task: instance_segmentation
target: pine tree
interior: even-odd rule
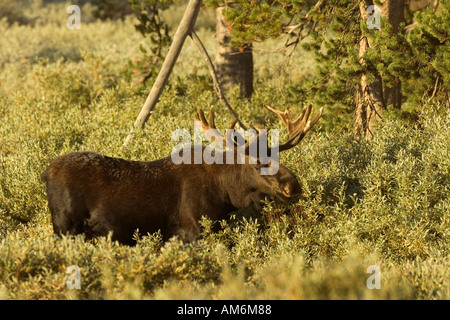
[[[373,119],[381,119],[389,114],[387,108],[390,104],[396,109],[400,108],[403,100],[417,101],[420,94],[442,101],[448,99],[449,56],[448,37],[450,26],[448,15],[449,0],[442,0],[440,12],[435,13],[430,10],[415,15],[419,24],[408,38],[402,16],[404,0],[363,0],[318,0],[274,1],[254,0],[250,1],[236,0],[229,5],[228,1],[211,1],[207,2],[213,6],[225,6],[224,15],[231,24],[234,43],[252,43],[286,34],[291,35],[291,40],[287,42],[286,48],[300,47],[315,53],[317,68],[316,76],[296,86],[299,102],[310,102],[327,108],[330,115],[329,120],[341,125],[353,115],[354,130],[369,139],[373,134]],[[368,15],[366,11],[371,4],[381,7],[381,29],[369,29],[367,25]]]
[[[450,106],[450,0],[441,0],[438,8],[428,8],[423,12],[416,12],[415,17],[418,24],[412,31],[408,40],[411,52],[410,73],[405,81],[405,91],[412,101],[417,102],[433,99],[442,105],[445,103],[448,109]]]
[[[361,36],[359,42],[359,54],[360,62],[364,70],[359,84],[356,99],[356,105],[354,121],[354,131],[369,139],[373,137],[376,122],[381,121],[388,106],[391,105],[395,108],[399,109],[402,103],[400,78],[389,72],[398,63],[399,59],[404,58],[405,51],[400,48],[400,39],[402,32],[399,32],[400,27],[400,23],[404,21],[404,0],[387,0],[382,3],[375,2],[371,0],[359,1],[360,15],[363,21],[370,21],[369,11],[379,12],[379,16],[373,19],[380,19],[378,28],[369,28],[370,24],[361,23]]]

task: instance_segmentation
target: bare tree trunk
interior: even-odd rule
[[[400,23],[405,20],[404,14],[405,2],[404,0],[385,0],[381,1],[383,5],[381,9],[381,17],[387,17],[390,24],[392,25],[394,33],[398,33]],[[392,104],[394,108],[400,109],[402,100],[401,93],[401,83],[400,81],[396,83],[391,87],[389,87],[383,82],[383,94],[385,101],[385,105],[388,106]]]
[[[134,140],[134,134],[136,129],[142,129],[145,125],[160,96],[174,66],[187,36],[190,36],[196,44],[205,60],[212,76],[215,91],[220,100],[235,118],[240,126],[245,130],[246,126],[240,120],[237,114],[231,106],[225,96],[217,77],[215,69],[207,52],[194,30],[195,22],[203,0],[190,0],[181,21],[175,34],[171,46],[153,86],[131,130],[124,143],[125,148]]]
[[[361,78],[356,98],[356,109],[354,127],[355,132],[356,132],[367,138],[372,138],[374,130],[374,122],[382,119],[382,112],[385,108],[382,92],[382,82],[380,77],[377,77],[371,84],[367,80],[367,75],[363,74]],[[367,49],[371,47],[370,39],[363,34],[359,44],[359,58],[362,65],[367,65],[363,57],[367,50]],[[359,3],[361,18],[366,22],[369,18],[369,13],[366,11],[369,5],[373,4],[371,0],[359,1]]]
[[[224,90],[227,90],[234,85],[238,84],[240,87],[240,95],[244,97],[251,98],[253,91],[253,64],[252,45],[246,45],[242,51],[230,45],[231,33],[228,27],[228,24],[223,15],[222,11],[225,7],[218,7],[216,10],[216,32],[217,50],[215,60],[218,78],[221,85]]]
[[[202,4],[202,0],[190,0],[185,11],[177,30],[176,31],[171,45],[160,71],[139,115],[138,116],[124,144],[126,147],[134,138],[135,129],[143,128],[159,98],[174,66],[183,46],[185,39],[191,32],[196,21],[198,13]]]
[[[367,75],[364,74],[361,78],[356,98],[356,110],[354,126],[355,133],[359,133],[364,137],[369,139],[373,138],[375,123],[382,119],[382,114],[386,107],[391,104],[396,108],[401,108],[401,82],[397,82],[391,89],[383,82],[381,75],[377,75],[375,80],[370,83],[367,80]],[[387,17],[389,22],[393,27],[393,32],[398,32],[399,25],[404,19],[404,0],[382,0],[381,17]],[[366,65],[363,57],[367,50],[372,47],[371,41],[367,36],[363,34],[359,44],[359,57],[362,65]],[[374,4],[372,0],[363,0],[359,2],[361,18],[366,22],[369,18],[369,14],[366,9],[370,6]]]

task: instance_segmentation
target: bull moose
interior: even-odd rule
[[[41,177],[46,184],[48,204],[52,217],[53,230],[57,234],[85,234],[87,238],[105,236],[112,231],[112,239],[124,244],[135,245],[133,236],[137,228],[143,234],[160,231],[165,241],[174,235],[185,241],[192,241],[200,237],[199,221],[203,215],[214,221],[225,219],[230,213],[244,207],[253,206],[260,210],[265,198],[287,201],[300,193],[301,188],[294,174],[280,163],[275,174],[261,176],[260,169],[271,164],[263,164],[259,159],[251,164],[249,152],[251,145],[261,139],[261,133],[253,139],[248,139],[243,147],[245,164],[215,163],[175,164],[170,156],[156,161],[132,161],[110,157],[94,152],[74,152],[58,157],[46,168]],[[296,120],[292,120],[288,109],[284,112],[265,106],[270,111],[276,114],[288,130],[289,140],[277,148],[279,152],[295,147],[319,119],[323,112],[323,107],[311,121],[307,121],[311,111],[311,106],[304,108],[301,114]],[[214,113],[212,108],[208,122],[200,109],[194,117],[200,121],[204,132],[213,128],[228,145],[231,139],[220,134],[214,123]],[[236,149],[230,150],[222,149],[221,154],[224,158],[232,151],[236,155]],[[192,149],[206,147],[193,145]],[[235,120],[229,128],[234,128]]]

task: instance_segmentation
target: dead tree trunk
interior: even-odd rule
[[[240,95],[247,98],[251,98],[253,91],[253,64],[252,45],[245,45],[241,50],[230,45],[231,33],[222,11],[225,7],[218,7],[216,10],[216,33],[217,49],[215,61],[219,82],[224,90],[228,90],[231,86],[240,85]]]
[[[133,141],[135,130],[143,128],[155,106],[165,86],[183,46],[185,40],[187,36],[191,36],[194,42],[195,42],[206,61],[212,77],[216,93],[220,100],[224,105],[237,120],[241,128],[246,129],[246,127],[239,119],[235,111],[228,102],[218,81],[215,69],[202,43],[194,31],[194,27],[198,13],[202,4],[202,0],[190,0],[176,32],[173,38],[173,41],[159,73],[147,98],[131,130],[124,143],[125,148]]]
[[[401,108],[401,82],[396,83],[391,89],[384,83],[380,74],[377,74],[375,80],[369,83],[367,79],[367,75],[363,74],[361,78],[356,98],[356,105],[354,127],[354,131],[369,139],[373,137],[375,124],[382,119],[382,115],[387,106],[392,104],[396,108]],[[404,19],[404,0],[383,0],[381,9],[381,17],[386,17],[388,22],[393,26],[393,32],[398,32],[399,25]],[[359,45],[359,56],[362,66],[366,64],[363,57],[369,48],[372,48],[371,40],[363,33]],[[366,22],[369,18],[368,7],[374,4],[372,0],[364,0],[359,2],[361,18]]]
[[[202,2],[202,0],[190,0],[185,11],[177,30],[176,31],[171,45],[160,71],[150,92],[134,124],[134,126],[131,130],[124,144],[126,147],[134,138],[135,129],[142,129],[145,125],[160,96],[180,53],[186,38],[191,32],[196,21]]]

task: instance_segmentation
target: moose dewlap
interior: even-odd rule
[[[133,235],[138,228],[141,234],[153,233],[160,230],[165,240],[175,235],[186,241],[192,241],[198,238],[200,234],[199,221],[203,215],[214,221],[224,219],[233,211],[252,205],[259,210],[265,197],[287,201],[300,193],[301,188],[296,178],[290,170],[279,163],[277,173],[270,175],[261,175],[261,168],[268,165],[260,162],[254,163],[246,160],[244,164],[211,163],[175,164],[170,156],[154,161],[132,161],[110,157],[93,152],[74,152],[56,158],[40,176],[46,184],[48,204],[52,217],[54,232],[58,234],[85,234],[87,238],[106,236],[112,231],[112,238],[124,244],[134,244]],[[307,122],[311,110],[310,106],[303,110],[299,118],[295,120],[290,119],[288,111],[282,112],[266,107],[281,119],[289,130],[289,141],[277,147],[281,152],[297,145],[322,114],[322,108],[312,121]],[[211,109],[209,125],[201,111],[195,117],[202,120],[202,130],[215,129],[213,109]],[[258,143],[259,135],[254,139],[244,143],[244,149],[248,151],[253,143]],[[224,150],[220,156],[226,158],[231,151]],[[205,146],[192,146],[192,151],[196,148]]]

